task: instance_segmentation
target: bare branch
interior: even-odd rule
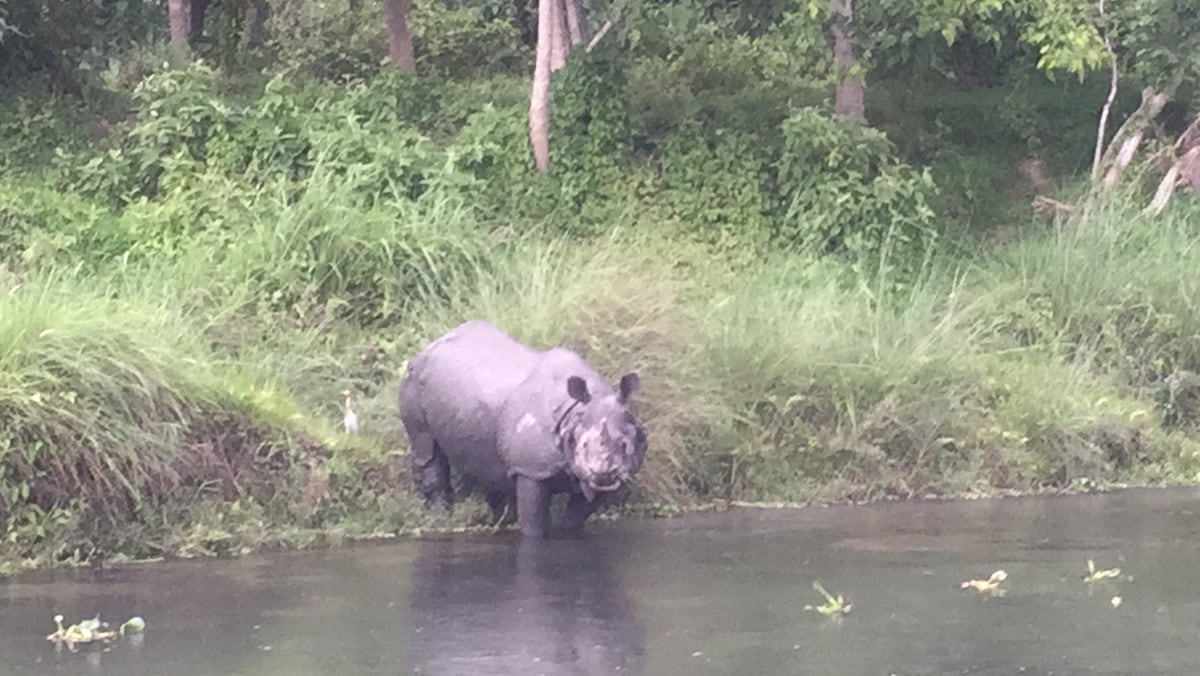
[[[614,20],[607,20],[588,44],[586,48],[586,52],[590,53],[609,30],[613,28],[614,24]]]
[[[1103,23],[1103,44],[1109,59],[1110,71],[1110,88],[1108,96],[1102,108],[1097,131],[1097,138],[1094,153],[1092,172],[1093,182],[1100,180],[1102,169],[1102,159],[1107,123],[1118,89],[1118,67],[1116,54],[1113,48],[1105,14],[1105,0],[1099,0],[1098,5],[1100,18]]]

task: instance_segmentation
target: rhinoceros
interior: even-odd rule
[[[472,319],[450,330],[410,359],[399,393],[400,415],[410,442],[413,480],[427,507],[436,501],[448,509],[452,507],[451,468],[471,485],[483,489],[497,518],[505,507],[515,506],[518,527],[524,536],[544,537],[550,527],[549,503],[553,494],[569,493],[564,530],[576,530],[642,467],[648,438],[632,409],[632,399],[641,386],[637,371],[625,372],[614,387],[578,354],[561,346],[539,351],[519,342],[488,321]]]

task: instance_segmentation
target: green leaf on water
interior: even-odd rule
[[[1120,577],[1120,568],[1113,568],[1101,570],[1097,570],[1092,559],[1088,559],[1088,573],[1084,576],[1084,580],[1090,583],[1101,580]]]
[[[123,635],[127,633],[137,633],[143,631],[145,628],[145,620],[139,616],[134,616],[119,626],[119,633]]]
[[[842,595],[838,594],[836,597],[828,592],[824,587],[819,580],[815,580],[813,584],[814,589],[821,593],[825,597],[826,602],[820,606],[814,607],[810,605],[806,605],[806,609],[813,609],[822,614],[828,616],[842,616],[848,614],[852,608],[852,604],[846,603]]]

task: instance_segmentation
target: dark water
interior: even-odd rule
[[[0,674],[612,674],[1198,674],[1200,661],[1200,490],[1128,491],[1113,495],[942,503],[913,503],[792,511],[738,510],[663,521],[632,521],[592,528],[584,539],[523,544],[513,535],[457,537],[333,551],[154,565],[105,571],[35,574],[0,582]],[[139,613],[149,624],[140,646],[118,640],[108,652],[58,652],[45,638],[56,612],[76,620],[97,614],[114,621]],[[811,586],[815,577],[853,603],[852,613],[839,623],[803,608],[821,600]],[[1003,569],[1009,573],[1003,598],[962,590],[958,583]],[[1087,584],[1080,579],[1090,557],[1101,567],[1119,566],[1134,579]]]

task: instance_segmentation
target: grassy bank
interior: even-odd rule
[[[626,225],[591,239],[484,227],[468,205],[449,197],[360,203],[334,179],[312,181],[303,195],[282,201],[265,189],[244,205],[244,236],[230,242],[201,233],[174,254],[72,266],[49,264],[6,277],[0,298],[0,411],[5,474],[0,478],[7,569],[108,558],[226,553],[428,528],[486,527],[485,512],[472,502],[448,520],[423,512],[410,491],[394,399],[404,360],[425,341],[466,317],[487,317],[534,345],[566,344],[582,351],[606,373],[637,367],[645,384],[641,407],[653,444],[628,509],[653,511],[719,499],[805,502],[1083,488],[1117,482],[1194,481],[1200,474],[1200,440],[1191,429],[1196,391],[1188,373],[1200,369],[1200,315],[1196,311],[1200,211],[1182,207],[1154,220],[1112,207],[1066,229],[1038,228],[971,259],[936,257],[917,278],[899,284],[885,268],[871,274],[796,254],[767,253],[735,261],[713,255],[712,245]],[[336,429],[341,389],[353,388],[364,433],[350,438]],[[115,216],[115,231],[144,216],[130,210]],[[28,200],[0,205],[11,219]]]

